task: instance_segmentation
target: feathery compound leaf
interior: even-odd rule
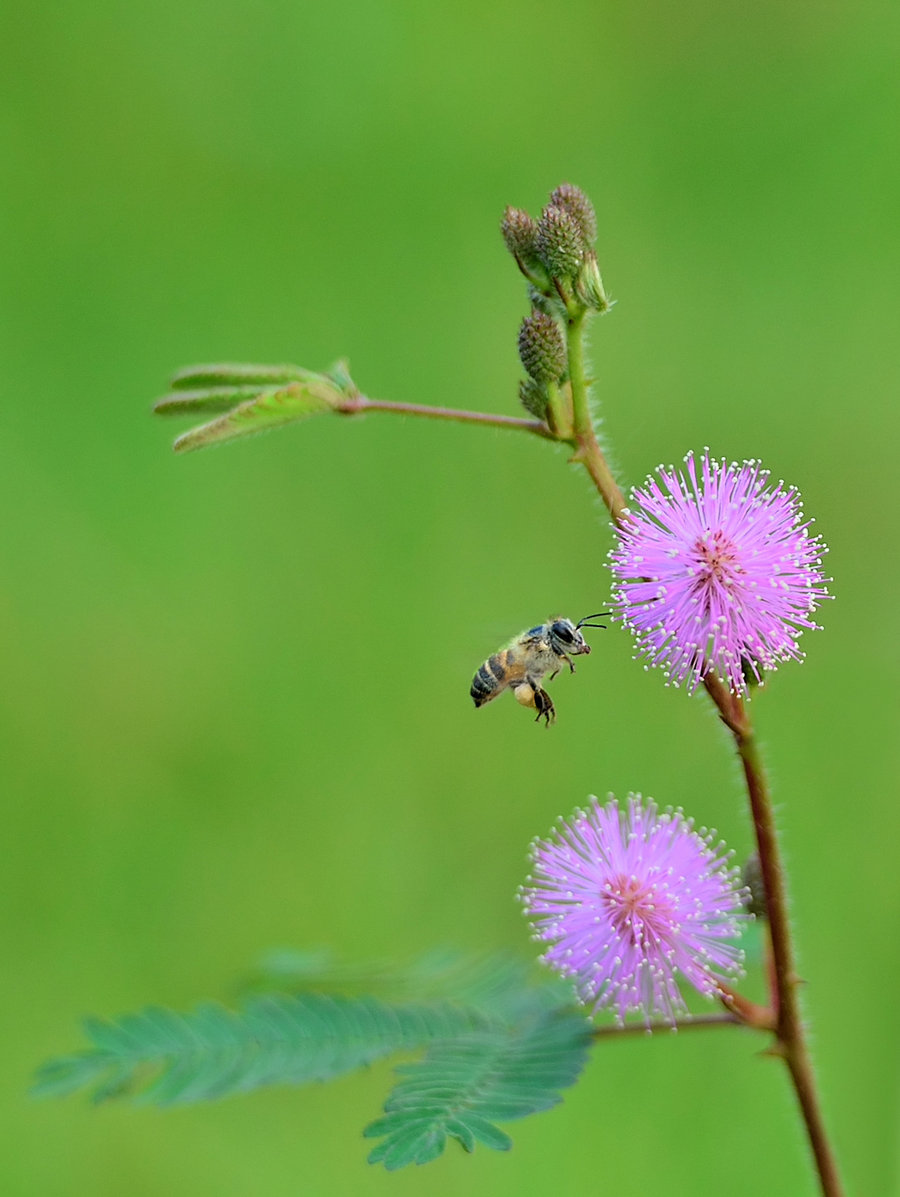
[[[324,412],[335,410],[345,397],[335,383],[320,374],[303,381],[296,381],[279,388],[263,390],[254,397],[240,402],[223,416],[189,431],[175,439],[173,447],[176,453],[181,453],[222,443],[262,432]]]
[[[383,1138],[368,1158],[392,1171],[411,1163],[424,1164],[442,1152],[449,1136],[471,1152],[476,1141],[496,1150],[508,1150],[512,1141],[494,1124],[494,1120],[510,1120],[549,1108],[561,1100],[560,1090],[573,1084],[584,1065],[591,1041],[591,1027],[582,1013],[556,1011],[544,1015],[522,1027],[473,1033],[453,1040],[433,1043],[423,1061],[397,1068],[400,1080],[385,1104],[385,1115],[365,1128],[366,1137]]]
[[[40,1096],[63,1095],[80,1088],[91,1088],[95,1101],[141,1091],[143,1100],[165,1105],[206,1100],[274,1084],[297,1084],[339,1076],[398,1050],[416,1049],[434,1040],[453,1039],[466,1034],[488,1032],[492,1022],[475,1011],[446,1004],[389,1006],[372,998],[347,999],[316,994],[257,997],[237,1013],[210,1003],[186,1015],[154,1007],[110,1022],[91,1019],[84,1026],[92,1046],[83,1052],[49,1061],[38,1072],[33,1093]]]
[[[450,948],[436,948],[418,957],[400,962],[386,960],[355,963],[342,962],[327,950],[281,950],[267,954],[246,987],[252,992],[301,992],[311,990],[346,993],[367,992],[391,1002],[450,1000],[509,1021],[555,1007],[575,1004],[573,987],[546,970],[537,971],[532,964],[505,953],[466,954]]]

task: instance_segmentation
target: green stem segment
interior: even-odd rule
[[[622,523],[627,510],[624,496],[616,483],[598,442],[589,408],[588,389],[584,356],[584,334],[586,310],[579,309],[568,316],[566,332],[569,376],[572,394],[574,443],[575,449],[572,461],[583,463],[617,526]]]
[[[733,736],[744,774],[750,803],[766,900],[766,910],[772,948],[774,993],[770,996],[775,1015],[775,1045],[772,1053],[783,1057],[788,1067],[804,1121],[825,1197],[842,1197],[843,1193],[835,1159],[825,1129],[800,1009],[798,989],[801,982],[796,972],[794,952],[790,928],[785,880],[770,793],[755,734],[741,698],[731,693],[712,670],[704,679],[704,685]]]

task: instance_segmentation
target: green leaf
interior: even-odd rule
[[[339,1076],[394,1052],[419,1048],[434,1040],[446,1040],[490,1029],[491,1021],[476,1011],[444,1003],[389,1006],[373,998],[339,998],[316,994],[272,995],[255,999],[236,1012],[208,1003],[185,1015],[154,1007],[110,1021],[91,1019],[84,1026],[91,1045],[87,1051],[50,1060],[37,1074],[34,1093],[41,1096],[63,1095],[82,1088],[91,1090],[96,1101],[138,1092],[142,1100],[164,1105],[202,1101],[274,1084],[297,1084]]]
[[[154,403],[153,410],[158,415],[183,415],[198,412],[212,414],[218,412],[227,412],[243,401],[258,397],[263,389],[258,384],[245,386],[212,386],[204,388],[177,390],[162,396]]]
[[[217,363],[196,365],[184,368],[175,373],[170,382],[172,391],[228,387],[252,386],[256,390],[298,381],[305,381],[315,376],[309,371],[293,364],[265,365],[246,363]]]
[[[447,999],[478,1009],[487,1014],[511,1021],[549,1009],[577,1005],[572,985],[544,969],[537,971],[532,964],[506,953],[465,954],[455,949],[436,948],[418,957],[400,963],[385,960],[356,963],[341,962],[327,949],[298,950],[284,949],[267,954],[246,987],[251,991],[303,992],[312,989],[343,993],[366,992],[392,1002]]]
[[[223,443],[296,422],[316,414],[335,410],[344,399],[344,395],[333,382],[322,376],[313,376],[307,380],[294,382],[282,387],[262,391],[253,398],[242,401],[219,418],[190,430],[176,439],[173,446],[175,452],[180,453]]]
[[[585,1063],[591,1040],[591,1025],[581,1013],[559,1010],[544,1014],[520,1027],[497,1028],[433,1043],[422,1061],[397,1068],[400,1080],[385,1104],[385,1115],[365,1128],[364,1136],[383,1139],[370,1153],[369,1160],[393,1170],[411,1163],[423,1164],[439,1155],[449,1137],[471,1152],[477,1141],[495,1150],[508,1150],[512,1140],[494,1124],[550,1108],[561,1100],[560,1090],[574,1083]]]

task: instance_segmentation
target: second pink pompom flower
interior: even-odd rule
[[[543,958],[554,969],[573,980],[580,999],[597,1010],[610,1007],[621,1024],[629,1012],[640,1012],[648,1023],[654,1014],[673,1024],[684,1005],[678,985],[678,976],[708,997],[718,993],[722,981],[740,972],[741,954],[734,942],[746,920],[736,872],[721,845],[716,846],[679,812],[659,812],[654,803],[633,795],[623,811],[614,799],[602,808],[595,798],[589,808],[562,822],[552,837],[532,845],[534,872],[520,893],[537,939],[549,944]]]

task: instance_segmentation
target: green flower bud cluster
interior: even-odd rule
[[[540,311],[557,312],[561,317],[572,314],[572,309],[605,312],[611,305],[604,291],[594,248],[597,231],[596,215],[590,200],[577,186],[565,183],[555,188],[537,221],[521,209],[508,207],[501,223],[501,231],[507,247],[530,284],[533,306]]]
[[[572,419],[565,327],[593,312],[605,312],[611,306],[603,287],[594,247],[597,231],[597,218],[590,200],[578,187],[565,182],[553,190],[537,221],[522,209],[507,207],[500,225],[505,244],[527,281],[531,313],[522,323],[518,339],[519,354],[528,377],[519,384],[519,399],[527,411],[545,422],[561,440],[571,435]]]

